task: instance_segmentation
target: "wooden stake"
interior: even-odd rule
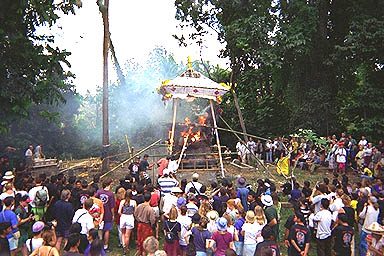
[[[217,126],[215,113],[213,105],[213,101],[211,100],[210,99],[210,104],[212,115],[214,127],[215,132],[216,136],[216,141],[218,149],[220,163],[220,167],[222,172],[222,177],[225,177],[223,162],[221,150],[221,147],[219,137]]]
[[[131,158],[131,156],[133,152],[132,153],[131,149],[128,137],[126,134],[125,137],[127,145],[129,155]]]
[[[171,155],[173,151],[174,141],[174,137],[176,121],[177,109],[177,100],[175,97],[173,100],[173,116],[172,125],[171,136],[170,141],[169,150],[168,150]]]
[[[236,93],[234,90],[233,85],[233,75],[234,71],[232,70],[230,77],[230,83],[231,87],[230,90],[233,96],[234,100],[235,106],[237,110],[240,123],[243,133],[245,142],[248,142],[248,138],[245,134],[247,133],[245,125],[242,114],[238,100]]]
[[[188,136],[184,138],[184,142],[183,147],[180,154],[178,161],[177,170],[181,162],[182,158],[183,155],[186,148],[187,140],[188,142],[188,138],[189,134]]]

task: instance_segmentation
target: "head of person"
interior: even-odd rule
[[[37,236],[40,235],[45,226],[44,222],[40,221],[38,221],[34,223],[32,227],[32,230],[33,236]]]
[[[338,220],[340,224],[346,224],[348,222],[348,218],[346,214],[344,213],[339,213],[338,216]]]
[[[143,243],[143,247],[147,255],[149,254],[152,255],[159,249],[159,242],[154,236],[150,236],[146,238]]]
[[[143,159],[144,160],[148,160],[149,156],[148,154],[144,154]]]
[[[176,220],[178,216],[178,212],[175,206],[172,206],[172,207],[169,212],[168,217],[169,215],[169,220]]]
[[[201,216],[199,223],[199,229],[202,230],[206,229],[209,222],[209,219],[205,216]]]
[[[122,187],[120,187],[117,191],[116,195],[116,199],[119,200],[120,200],[124,199],[126,194],[126,190]]]
[[[229,228],[232,224],[232,218],[229,214],[225,212],[223,215],[223,219],[224,217],[227,221],[227,225]]]
[[[79,234],[74,233],[69,235],[67,243],[70,248],[78,248],[78,247],[80,244],[80,234]]]
[[[262,230],[261,233],[262,236],[264,240],[274,240],[274,233],[271,227],[267,225],[265,225]]]
[[[111,178],[107,177],[107,179],[106,177],[102,183],[102,185],[103,189],[109,189],[110,187],[112,182]]]
[[[71,194],[70,190],[66,189],[65,189],[63,190],[62,190],[61,194],[60,199],[64,201],[68,201],[70,199],[71,195]]]
[[[55,246],[56,242],[56,235],[54,230],[52,229],[44,229],[42,233],[43,245],[48,246]]]
[[[192,176],[192,180],[195,182],[197,182],[199,178],[199,174],[198,173],[194,173]]]
[[[265,216],[263,208],[261,206],[257,205],[254,210],[255,215],[255,219],[258,224],[262,225],[266,224],[267,220],[266,221],[266,216]]]
[[[302,224],[306,222],[305,217],[300,211],[296,211],[295,213],[295,217],[294,221],[298,223],[301,223]]]
[[[89,198],[90,199],[86,199],[84,202],[84,208],[88,211],[92,208],[93,204],[93,199]]]
[[[321,198],[321,205],[322,209],[327,210],[329,208],[329,204],[330,204],[328,199],[327,198],[323,198],[322,200]]]
[[[9,208],[13,206],[15,202],[15,199],[12,197],[6,197],[3,201],[4,206],[7,208]]]
[[[226,232],[227,230],[227,225],[228,223],[226,218],[222,217],[221,217],[217,219],[216,224],[217,230],[221,232]]]
[[[99,184],[100,178],[100,174],[95,174],[97,175],[94,175],[93,179],[93,183],[97,184],[98,182]]]
[[[90,251],[90,256],[97,256],[101,255],[104,245],[104,242],[102,240],[98,239],[94,240],[91,244]]]
[[[9,222],[2,222],[4,223],[0,223],[0,232],[1,236],[5,237],[6,236],[12,232],[12,230],[11,223]]]
[[[88,182],[86,180],[82,180],[81,183],[81,187],[84,191],[85,190],[88,188]]]
[[[246,216],[245,218],[247,223],[249,223],[253,224],[255,221],[255,215],[254,211],[247,211]]]
[[[99,237],[98,230],[94,228],[93,228],[89,230],[88,233],[88,240],[91,242],[97,239],[99,239]]]
[[[70,228],[69,232],[71,233],[69,234],[74,233],[80,233],[82,229],[81,225],[80,224],[76,222],[77,223],[73,223]]]
[[[225,256],[237,256],[236,251],[232,250],[234,249],[228,248],[225,252]]]
[[[151,198],[151,194],[147,192],[145,193],[144,194],[144,200],[145,202],[149,202]]]

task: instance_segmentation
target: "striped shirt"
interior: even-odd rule
[[[162,177],[158,179],[158,184],[159,184],[161,188],[162,196],[165,194],[170,193],[172,188],[178,186],[179,184],[180,183],[176,180],[170,177]]]

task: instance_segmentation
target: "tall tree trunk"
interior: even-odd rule
[[[109,165],[109,161],[106,157],[108,156],[110,144],[109,146],[109,127],[108,104],[108,57],[109,41],[110,43],[109,36],[109,0],[104,0],[105,9],[102,13],[104,27],[103,50],[103,130],[102,147],[103,145],[102,154],[102,158],[104,159],[102,167],[102,172],[107,172]]]

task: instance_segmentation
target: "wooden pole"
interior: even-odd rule
[[[171,136],[170,141],[169,150],[168,150],[171,155],[173,151],[174,141],[174,137],[176,121],[177,109],[177,100],[175,97],[173,100],[173,114],[172,125]]]
[[[215,132],[216,136],[216,141],[218,149],[219,156],[220,166],[222,173],[222,177],[225,177],[225,175],[222,156],[221,149],[221,147],[219,137],[217,126],[215,113],[213,105],[213,101],[211,100],[210,99],[210,104],[212,115],[214,127]]]
[[[104,4],[105,8],[102,14],[104,27],[103,46],[103,104],[102,108],[103,116],[103,136],[102,140],[103,152],[102,156],[104,160],[102,166],[102,171],[107,172],[109,168],[109,159],[107,158],[109,149],[109,128],[108,105],[108,61],[109,37],[109,13],[108,15],[109,9],[109,0],[104,0]]]
[[[180,164],[185,150],[186,150],[186,146],[188,139],[189,134],[188,136],[187,134],[187,137],[184,138],[184,142],[183,147],[182,149],[177,163],[178,163],[177,168],[178,168]]]
[[[238,100],[236,93],[234,90],[233,81],[233,75],[234,71],[232,70],[230,77],[230,82],[231,88],[230,90],[233,96],[236,109],[237,109],[239,119],[242,130],[244,134],[244,139],[246,143],[248,142],[248,138],[245,134],[247,133],[245,125],[242,114]]]
[[[128,149],[129,156],[131,157],[131,156],[133,152],[132,153],[131,149],[128,137],[126,134],[125,137]]]

